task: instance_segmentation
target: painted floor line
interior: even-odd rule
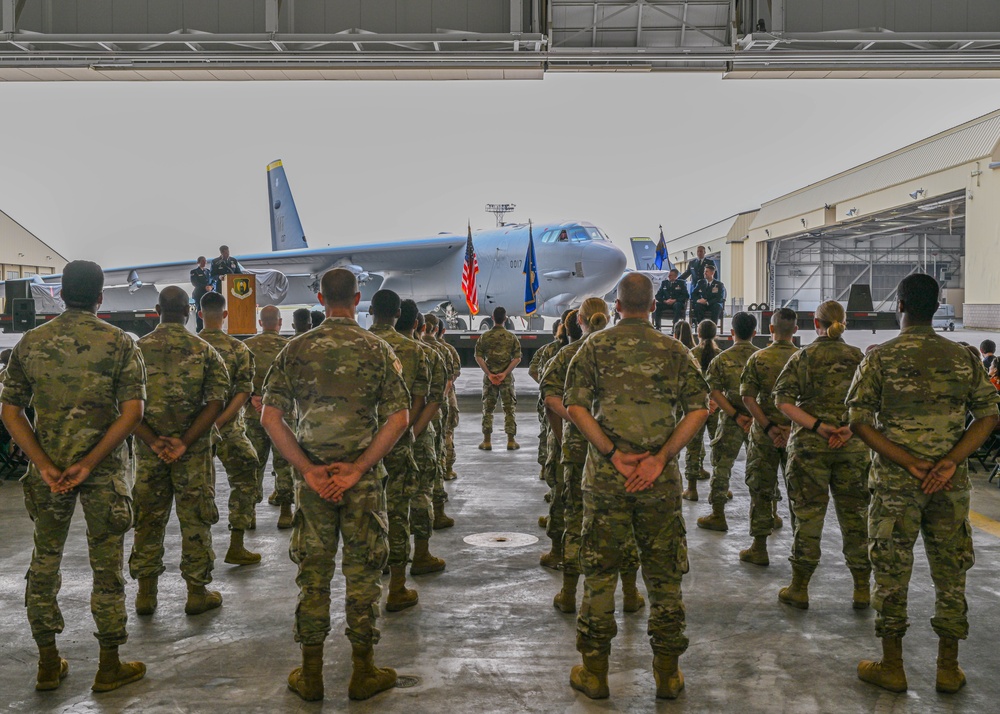
[[[973,511],[970,511],[969,518],[973,526],[994,536],[1000,538],[1000,522]]]

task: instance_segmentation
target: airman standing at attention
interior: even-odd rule
[[[740,552],[740,561],[762,566],[770,565],[766,543],[774,528],[782,527],[781,519],[777,514],[777,501],[780,494],[777,478],[779,467],[785,472],[786,446],[790,433],[790,421],[775,405],[772,392],[778,377],[787,362],[798,351],[791,339],[797,330],[796,313],[788,308],[780,308],[773,314],[770,326],[772,341],[767,347],[752,354],[742,375],[740,393],[746,407],[754,419],[750,434],[746,468],[746,481],[751,497],[750,520],[750,534],[754,539],[752,546]],[[796,523],[792,513],[793,529]]]
[[[998,391],[989,383],[979,360],[963,347],[937,335],[931,323],[938,306],[939,285],[932,277],[918,273],[904,278],[898,286],[898,312],[902,314],[900,335],[876,348],[860,363],[847,397],[851,430],[876,453],[868,484],[873,491],[868,520],[869,553],[874,572],[872,603],[878,614],[875,623],[876,635],[882,639],[882,661],[862,661],[858,666],[858,678],[894,692],[906,691],[907,683],[902,658],[902,639],[908,627],[907,594],[913,563],[913,550],[918,534],[922,536],[936,595],[935,614],[930,623],[939,637],[936,684],[938,692],[955,693],[965,684],[965,676],[958,664],[958,641],[968,637],[968,607],[965,596],[966,571],[974,564],[972,529],[969,520],[970,492],[967,459],[993,431],[998,422]],[[966,427],[967,413],[974,420]]]
[[[584,597],[577,623],[577,645],[584,662],[571,670],[571,685],[592,699],[608,697],[608,657],[617,628],[614,616],[614,593],[628,532],[632,531],[638,545],[643,576],[650,603],[648,630],[654,655],[653,664],[657,698],[677,698],[685,683],[677,661],[688,645],[680,580],[689,567],[680,495],[681,485],[676,456],[706,421],[708,386],[689,351],[675,340],[656,331],[648,319],[654,307],[652,282],[642,273],[630,273],[619,284],[616,307],[624,318],[615,326],[588,336],[571,362],[567,376],[564,401],[571,419],[590,444],[583,476],[584,506],[580,559],[585,578]],[[677,405],[685,415],[679,422],[674,418]]]
[[[140,662],[120,662],[117,648],[128,640],[123,567],[123,538],[134,521],[125,440],[143,416],[145,373],[141,355],[129,335],[96,317],[103,298],[104,275],[100,265],[86,261],[71,261],[63,270],[61,295],[67,309],[56,318],[26,333],[12,350],[0,393],[3,424],[31,462],[22,480],[26,510],[34,525],[34,547],[26,579],[25,605],[32,633],[39,651],[36,690],[55,690],[69,673],[68,662],[59,656],[55,637],[64,630],[64,621],[56,599],[61,584],[60,565],[78,495],[87,525],[86,534],[93,580],[90,604],[100,646],[100,663],[92,690],[109,691],[142,678],[147,668]],[[26,417],[25,408],[35,408],[34,426]]]
[[[140,584],[135,606],[138,615],[151,615],[156,610],[158,578],[164,571],[164,534],[174,501],[181,530],[180,573],[187,583],[188,595],[185,612],[193,616],[222,605],[221,593],[205,590],[212,579],[215,555],[212,549],[211,526],[218,522],[219,514],[215,501],[215,480],[209,433],[224,404],[230,387],[225,364],[214,348],[185,329],[190,310],[187,293],[173,286],[160,291],[157,308],[161,324],[137,342],[146,364],[148,400],[143,421],[135,430],[142,443],[136,443],[137,475],[134,494],[137,512],[134,544],[129,560],[129,572]]]
[[[242,412],[253,391],[255,370],[253,354],[243,342],[223,332],[222,327],[227,314],[225,298],[219,293],[208,293],[202,299],[200,312],[205,326],[199,336],[216,349],[226,364],[230,385],[226,406],[216,420],[213,436],[218,456],[224,466],[230,486],[228,522],[232,540],[225,558],[227,564],[244,565],[260,563],[261,555],[248,551],[244,545],[244,532],[256,528],[256,518],[258,457],[248,437]]]
[[[507,317],[506,308],[498,307],[493,310],[494,325],[477,340],[475,350],[476,361],[484,372],[483,389],[483,406],[482,429],[484,439],[479,448],[483,450],[492,450],[491,439],[493,427],[493,417],[498,399],[502,402],[508,450],[515,450],[520,448],[515,440],[516,430],[516,397],[512,372],[521,359],[520,343],[517,338],[504,327]]]
[[[558,455],[554,455],[550,458],[548,447],[550,436],[550,426],[543,399],[540,392],[537,404],[539,423],[539,441],[537,461],[540,467],[540,479],[546,482],[550,489],[545,498],[550,502],[555,481],[554,472]],[[559,322],[553,325],[553,335],[554,339],[537,350],[531,358],[528,369],[529,376],[538,383],[541,379],[543,369],[562,347],[568,344],[564,326],[564,321],[571,310],[565,310]],[[549,516],[543,515],[538,518],[539,527],[547,529]]]
[[[433,492],[433,506],[434,520],[432,526],[436,530],[454,527],[455,520],[447,516],[444,509],[448,498],[444,485],[444,477],[446,473],[446,438],[447,424],[450,418],[450,404],[446,399],[441,401],[441,408],[435,415],[435,472]],[[421,337],[423,343],[439,355],[446,370],[445,394],[454,390],[454,380],[460,371],[460,366],[455,362],[445,345],[436,339],[438,319],[434,314],[427,314],[424,318],[424,328]]]
[[[388,559],[388,520],[379,464],[409,425],[408,398],[399,361],[387,343],[359,326],[353,318],[361,295],[353,272],[334,268],[323,275],[319,298],[327,317],[319,326],[290,341],[275,360],[265,383],[262,422],[275,446],[296,470],[297,503],[289,551],[298,568],[299,601],[295,611],[294,637],[302,649],[302,666],[290,672],[287,686],[306,701],[323,699],[323,644],[330,631],[330,589],[339,542],[343,540],[342,566],[345,577],[346,634],[352,645],[353,672],[348,689],[350,699],[365,699],[394,686],[396,671],[374,667],[374,647],[380,635],[375,627],[381,590],[381,572]],[[294,433],[284,419],[294,411],[298,415]]]
[[[266,375],[277,355],[287,343],[287,339],[279,335],[282,324],[280,311],[275,305],[261,308],[259,322],[262,332],[245,340],[244,344],[249,348],[253,356],[255,368],[252,394],[249,407],[245,409],[246,434],[250,440],[258,459],[256,479],[256,503],[263,501],[263,484],[268,456],[273,455],[272,468],[274,475],[274,490],[268,500],[271,505],[277,505],[281,508],[277,524],[278,529],[292,528],[292,506],[294,502],[294,492],[291,468],[277,450],[272,451],[272,445],[260,422],[260,415],[263,409],[262,390]]]
[[[458,477],[454,467],[456,460],[456,454],[454,442],[454,434],[459,424],[459,409],[455,385],[461,373],[461,358],[456,348],[444,339],[446,328],[445,322],[441,320],[438,325],[437,340],[450,354],[453,366],[452,379],[452,386],[447,395],[448,411],[445,438],[445,461],[444,480],[454,480]]]
[[[698,501],[697,481],[710,479],[710,473],[703,468],[705,452],[705,435],[707,431],[710,442],[718,429],[719,415],[717,406],[710,398],[709,403],[709,414],[707,422],[685,448],[685,475],[687,482],[687,488],[682,494],[682,498],[692,501]],[[718,328],[714,322],[706,320],[696,325],[699,343],[689,349],[704,374],[711,362],[721,351],[715,340]],[[687,323],[676,323],[681,326]]]

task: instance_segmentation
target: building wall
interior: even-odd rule
[[[965,326],[996,329],[1000,327],[1000,169],[990,170],[983,161],[980,169],[984,172],[970,181],[969,194],[966,203],[966,228],[965,291],[963,317]]]
[[[0,211],[0,276],[0,280],[27,277],[37,274],[42,275],[60,273],[67,262],[65,258],[48,246],[6,214]]]

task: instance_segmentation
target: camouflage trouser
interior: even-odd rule
[[[773,528],[773,513],[774,503],[781,499],[778,484],[778,469],[785,470],[786,450],[775,448],[770,442],[766,443],[752,438],[748,440],[746,471],[746,481],[751,497],[750,516],[749,523],[751,536],[758,537],[771,535]],[[793,531],[795,527],[795,516],[794,511],[791,515]]]
[[[548,443],[549,458],[552,462],[551,471],[553,478],[553,484],[551,484],[551,495],[549,505],[549,514],[546,533],[554,545],[562,543],[565,527],[565,497],[564,468],[559,458],[560,447],[553,433]]]
[[[134,543],[129,560],[129,572],[134,579],[160,576],[164,571],[164,533],[174,501],[181,530],[181,549],[180,570],[183,578],[192,585],[206,585],[212,581],[215,554],[212,549],[211,526],[219,521],[219,513],[215,500],[214,472],[208,439],[202,439],[177,462],[166,465],[143,442],[137,442],[137,477],[134,492],[136,519]]]
[[[583,497],[582,483],[584,464],[562,461],[564,516],[565,528],[563,540],[564,558],[563,557],[564,573],[572,575],[581,575],[580,553],[583,518]],[[639,568],[639,556],[634,536],[631,531],[626,531],[624,540],[620,573],[624,574],[636,573]]]
[[[739,453],[741,447],[747,444],[748,438],[747,434],[738,424],[735,419],[723,414],[719,420],[714,436],[711,441],[712,451],[711,459],[712,467],[712,473],[710,485],[710,502],[713,506],[723,505],[728,501],[727,494],[730,489],[730,480],[732,467]]]
[[[964,639],[968,636],[968,608],[965,596],[966,573],[974,563],[972,528],[969,521],[970,491],[966,488],[926,495],[920,491],[920,483],[901,469],[886,479],[886,466],[876,465],[876,483],[869,510],[869,554],[874,573],[872,604],[877,611],[876,632],[878,637],[902,637],[907,629],[907,592],[913,564],[913,550],[918,534],[922,536],[936,595],[935,614],[931,619],[932,628],[939,636]],[[967,466],[964,462],[952,479],[953,483],[962,477]]]
[[[93,581],[90,604],[97,631],[96,636],[103,647],[119,645],[127,642],[125,594],[123,571],[123,536],[133,523],[133,511],[130,493],[123,474],[93,473],[77,488],[66,494],[53,494],[32,465],[22,480],[25,506],[34,526],[34,547],[26,579],[25,604],[33,638],[41,646],[54,644],[56,635],[64,630],[64,621],[56,599],[61,583],[60,564],[79,493],[87,526],[86,535]]]
[[[258,465],[256,475],[256,503],[262,502],[264,494],[263,486],[268,456],[272,456],[272,471],[274,475],[275,490],[277,494],[276,501],[279,505],[294,504],[294,490],[291,466],[277,450],[272,448],[272,444],[266,432],[261,425],[258,419],[246,418],[246,433],[253,447],[258,459]]]
[[[547,458],[547,432],[549,428],[546,412],[543,402],[540,399],[537,403],[537,412],[539,423],[538,446],[537,461],[540,466],[545,466]]]
[[[398,444],[382,461],[387,473],[385,488],[389,529],[388,533],[389,543],[389,565],[403,565],[409,561],[410,551],[410,504],[417,492],[418,480],[418,468],[414,459],[412,446],[408,445],[401,448]],[[409,438],[404,434],[403,439]]]
[[[515,418],[516,400],[513,375],[509,375],[499,386],[493,385],[484,375],[482,395],[483,410],[482,425],[482,433],[491,434],[493,430],[493,420],[498,398],[502,403],[504,414],[504,431],[509,436],[514,436],[516,432],[516,422]]]
[[[720,411],[709,416],[705,426],[701,428],[688,444],[685,451],[685,478],[689,480],[698,480],[702,469],[705,452],[705,438],[706,432],[710,435],[716,434]],[[680,413],[678,420],[684,416]]]
[[[382,588],[381,572],[388,559],[388,527],[384,489],[375,471],[365,474],[357,484],[346,492],[340,504],[325,501],[300,479],[296,478],[296,509],[289,547],[290,559],[299,566],[296,581],[300,590],[295,614],[294,639],[304,645],[322,644],[331,630],[330,586],[335,570],[335,562],[339,540],[343,540],[342,570],[346,581],[345,593],[346,635],[353,645],[369,646],[378,642],[379,636],[376,623]]]
[[[448,418],[446,424],[445,446],[446,450],[445,463],[445,474],[453,473],[456,460],[456,453],[454,441],[454,434],[459,424],[459,411],[456,393],[453,388],[448,395],[448,403],[449,407]]]
[[[428,539],[432,536],[433,506],[433,495],[437,471],[437,461],[435,444],[436,434],[433,424],[429,424],[427,428],[414,442],[413,454],[417,467],[417,479],[416,492],[410,502],[409,523],[412,536],[417,539]]]
[[[790,510],[795,515],[792,550],[790,562],[810,573],[814,572],[820,560],[821,552],[820,543],[831,492],[843,540],[843,552],[848,569],[868,573],[871,569],[867,552],[867,510],[870,498],[867,483],[868,451],[849,450],[819,451],[796,448],[789,451],[786,466],[786,479]]]
[[[689,639],[684,635],[685,617],[681,591],[681,578],[688,570],[688,561],[685,528],[680,506],[680,475],[675,461],[671,461],[661,478],[663,485],[641,493],[615,495],[585,492],[580,560],[585,578],[584,595],[577,623],[577,648],[583,655],[606,655],[617,632],[614,610],[614,595],[629,532],[633,532],[640,556],[642,574],[649,600],[648,632],[654,654],[681,655],[687,648]]]
[[[253,446],[243,430],[228,429],[222,430],[221,439],[215,446],[216,454],[224,466],[230,487],[228,503],[229,509],[228,522],[230,530],[249,530],[254,517],[257,500],[257,484],[258,458]]]
[[[435,463],[436,469],[434,477],[432,501],[434,505],[440,505],[445,503],[448,499],[447,493],[444,486],[444,476],[446,472],[446,435],[445,435],[448,413],[442,415],[435,427],[436,431],[435,446]]]

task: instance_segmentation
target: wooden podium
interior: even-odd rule
[[[253,335],[257,333],[256,286],[255,274],[230,274],[223,276],[222,287],[228,313],[222,329],[229,335]]]

